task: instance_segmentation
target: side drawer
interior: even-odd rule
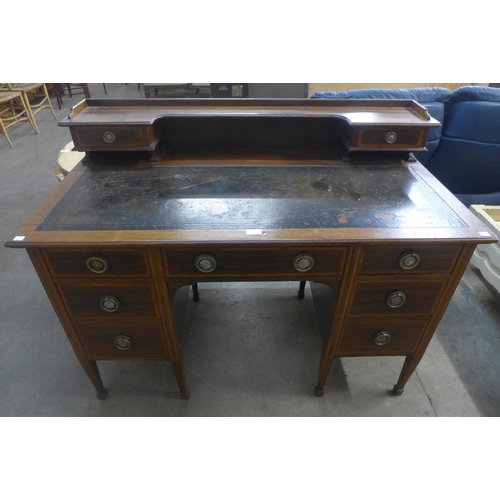
[[[359,273],[362,274],[388,274],[443,273],[451,273],[462,249],[462,245],[450,244],[411,244],[407,246],[396,246],[368,245],[363,248],[363,255]],[[407,262],[407,268],[402,267]]]
[[[48,265],[51,275],[56,278],[61,277],[84,277],[93,278],[128,277],[150,277],[150,272],[146,252],[142,250],[116,249],[109,250],[96,248],[83,249],[85,250],[55,249],[46,249],[42,252]]]
[[[90,322],[84,322],[76,324],[76,329],[86,352],[90,359],[95,360],[134,359],[168,359],[168,353],[166,348],[161,323],[146,321],[144,322],[127,322],[126,324]]]
[[[164,256],[167,275],[172,276],[193,276],[197,277],[224,276],[290,276],[304,278],[318,276],[338,275],[342,273],[344,267],[347,251],[347,247],[340,246],[332,248],[306,248],[263,250],[233,250],[195,251],[190,250],[182,251],[165,251]],[[204,272],[197,268],[196,262],[202,255],[212,259],[212,266],[207,267],[208,271]],[[306,270],[308,261],[313,264],[309,270],[301,271],[297,270],[296,265]]]
[[[158,140],[152,126],[123,126],[111,125],[109,126],[82,126],[71,127],[71,132],[74,143],[77,149],[90,150],[153,150]]]
[[[406,128],[385,126],[383,127],[367,127],[359,130],[356,141],[353,147],[358,148],[411,149],[417,149],[425,147],[425,140],[427,136],[427,129],[421,128]]]
[[[339,349],[337,355],[342,356],[357,356],[410,355],[414,353],[423,334],[427,325],[427,321],[420,320],[416,321],[389,318],[381,319],[376,318],[369,321],[348,320],[346,324]]]
[[[126,284],[109,282],[89,283],[72,283],[58,283],[57,287],[72,319],[77,320],[94,319],[119,320],[142,319],[159,319],[160,315],[155,300],[153,286],[149,284]]]
[[[421,314],[429,315],[433,313],[436,303],[445,287],[447,280],[428,280],[422,281],[405,281],[401,280],[360,282],[356,283],[354,295],[349,313],[350,316],[365,315],[387,315],[402,316]]]

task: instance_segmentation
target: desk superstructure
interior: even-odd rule
[[[414,101],[265,100],[88,100],[78,104],[60,125],[69,127],[76,149],[86,152],[86,157],[8,240],[5,246],[26,248],[74,350],[101,399],[107,396],[96,365],[99,360],[169,359],[183,398],[189,395],[182,359],[180,340],[189,286],[208,281],[300,281],[298,297],[303,297],[304,283],[309,280],[323,338],[315,395],[322,396],[333,358],[347,356],[404,356],[406,361],[392,392],[399,395],[421,359],[477,244],[498,240],[411,155],[424,149],[429,128],[439,125]]]

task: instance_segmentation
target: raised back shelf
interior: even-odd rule
[[[229,153],[252,155],[259,150],[264,157],[282,154],[295,157],[315,155],[330,158],[334,150],[341,156],[349,152],[391,151],[408,153],[425,150],[425,143],[429,129],[439,125],[420,104],[410,100],[352,100],[264,99],[248,99],[237,101],[230,99],[137,99],[133,100],[90,99],[75,105],[68,118],[58,124],[70,128],[76,150],[88,152],[103,151],[147,151],[152,153],[152,161],[158,160],[164,150],[169,155],[195,154],[201,151],[204,156],[212,154],[219,156]]]

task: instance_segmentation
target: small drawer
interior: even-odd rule
[[[156,144],[157,140],[153,126],[122,126],[110,125],[109,127],[103,126],[88,126],[72,127],[71,132],[74,144],[78,149],[91,150],[152,150]]]
[[[414,353],[423,334],[427,325],[427,321],[414,321],[388,318],[383,320],[375,319],[372,321],[359,321],[353,320],[347,321],[337,355],[342,356],[360,356],[407,355]]]
[[[194,276],[198,277],[223,276],[290,276],[308,279],[307,277],[337,275],[342,273],[346,257],[347,247],[298,249],[263,250],[249,251],[202,250],[196,251],[169,251],[164,253],[167,275],[174,276]]]
[[[433,313],[436,303],[446,284],[447,280],[405,281],[392,280],[381,282],[358,282],[355,286],[354,296],[349,312],[349,316],[366,315],[418,315],[429,315]]]
[[[427,134],[427,129],[388,127],[370,127],[359,130],[356,142],[353,146],[361,148],[414,149],[425,147],[425,141]]]
[[[76,324],[76,329],[86,352],[90,359],[95,360],[134,359],[165,359],[169,357],[165,343],[161,324],[154,322],[142,322],[122,324],[91,322],[85,322]]]
[[[150,273],[146,253],[140,250],[116,249],[110,250],[94,248],[86,250],[73,250],[47,249],[43,251],[44,256],[53,277],[84,277],[93,278],[128,277],[149,277]]]
[[[399,246],[383,246],[379,245],[367,246],[363,247],[363,255],[359,273],[364,274],[407,274],[432,273],[451,273],[460,254],[463,246],[450,244],[423,245],[415,244],[417,245]]]
[[[159,319],[160,315],[155,303],[153,286],[149,284],[125,284],[108,282],[90,283],[72,283],[58,283],[58,288],[71,317],[76,320],[93,319],[119,320],[140,319]]]

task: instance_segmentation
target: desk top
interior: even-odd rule
[[[154,230],[168,231],[177,230],[201,231],[263,229],[390,228],[441,228],[466,227],[465,222],[426,184],[420,181],[411,169],[394,166],[381,167],[303,166],[173,167],[88,169],[35,230],[39,231]]]
[[[411,239],[428,240],[465,240],[485,243],[496,240],[464,206],[448,192],[419,164],[405,165],[399,161],[382,165],[334,164],[326,166],[313,165],[231,166],[185,166],[167,165],[152,167],[88,167],[80,164],[5,245],[14,247],[97,244],[133,244],[162,245],[212,241],[221,244],[243,242],[263,244],[281,242],[317,243],[370,241],[375,242]]]

